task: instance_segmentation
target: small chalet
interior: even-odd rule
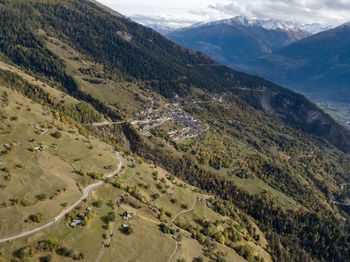
[[[71,227],[75,228],[75,227],[83,224],[83,220],[79,219],[74,219],[70,224]]]
[[[123,217],[123,219],[127,221],[133,218],[133,213],[129,211],[125,211],[127,212],[124,212]]]

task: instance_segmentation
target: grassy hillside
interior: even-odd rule
[[[204,56],[172,44],[158,34],[94,4],[90,1],[16,1],[0,1],[0,49],[1,53],[0,82],[5,92],[1,101],[9,104],[1,109],[5,117],[1,142],[9,145],[4,154],[11,166],[1,169],[1,183],[18,200],[14,206],[7,193],[3,195],[6,207],[19,214],[14,228],[3,226],[4,237],[34,225],[36,220],[51,221],[64,208],[81,196],[84,187],[99,181],[120,163],[113,153],[112,146],[123,152],[123,172],[108,179],[63,220],[36,234],[1,245],[0,252],[6,257],[34,257],[52,255],[55,260],[73,257],[88,260],[122,258],[133,249],[136,258],[143,257],[148,261],[202,258],[211,261],[238,261],[242,259],[256,261],[345,261],[349,255],[349,210],[345,204],[349,199],[346,187],[350,168],[347,153],[349,146],[349,132],[303,97],[259,78],[248,76],[216,64]],[[25,175],[33,171],[32,183],[38,183],[38,190],[30,190],[30,182],[25,182],[18,190],[6,180],[11,172],[20,175],[13,159],[33,159],[24,163]],[[66,191],[52,198],[52,210],[42,216],[38,215],[47,204],[41,200],[43,192],[49,198],[54,191],[67,186]],[[84,219],[84,225],[73,229],[67,225],[76,217]],[[56,238],[54,248],[45,249],[40,246],[50,237]],[[125,211],[133,211],[134,217],[128,224],[120,215]],[[28,226],[19,222],[30,213],[36,215]],[[33,201],[33,209],[27,209],[19,204],[22,199]],[[127,230],[118,231],[125,222],[133,229]],[[25,149],[40,146],[37,153]],[[13,117],[17,109],[21,112],[17,119]],[[50,166],[50,172],[44,172],[46,164]],[[18,109],[17,100],[24,105]]]
[[[1,235],[6,236],[36,226],[27,218],[36,213],[43,213],[42,222],[47,221],[62,208],[63,203],[73,203],[80,195],[79,188],[89,183],[90,179],[78,176],[74,172],[94,173],[98,174],[106,172],[105,167],[116,165],[114,156],[112,152],[112,147],[88,136],[84,136],[71,118],[62,115],[54,109],[43,104],[35,103],[15,90],[9,89],[9,85],[5,83],[0,88],[3,97],[1,113],[2,120],[1,125],[1,166],[2,170],[1,193]],[[7,75],[7,72],[2,70],[2,74]],[[61,92],[62,97],[66,96]],[[26,220],[28,225],[24,224]]]
[[[125,155],[123,159],[124,171],[115,178],[105,181],[106,184],[92,192],[87,199],[66,215],[64,219],[40,232],[15,240],[0,244],[0,255],[6,261],[11,259],[36,261],[50,258],[54,261],[67,261],[71,259],[108,261],[117,257],[122,260],[126,256],[135,261],[142,257],[147,261],[163,261],[173,254],[177,259],[208,258],[204,260],[226,259],[230,261],[246,261],[243,257],[258,261],[263,258],[267,261],[271,261],[265,238],[253,221],[246,215],[237,213],[234,219],[221,214],[210,205],[220,200],[192,187],[152,164],[147,164],[138,157]],[[75,121],[62,110],[53,106],[56,99],[60,100],[61,107],[80,103],[79,101],[43,83],[22,71],[3,62],[2,64],[0,92],[1,96],[1,157],[0,232],[1,238],[13,236],[38,227],[50,221],[63,210],[77,201],[81,196],[81,189],[97,181],[105,174],[116,168],[117,162],[111,146],[98,139],[79,122]],[[201,218],[212,224],[211,231],[196,231],[187,225],[197,225]],[[73,228],[68,226],[75,217],[83,217],[84,225]],[[122,219],[124,211],[130,211],[134,214],[132,220],[126,221]],[[133,229],[127,234],[120,227],[126,223]],[[164,231],[162,224],[170,228],[171,232]],[[53,104],[41,100],[42,96]],[[235,238],[230,237],[234,232]]]
[[[97,6],[92,2],[83,0],[75,1],[52,1],[48,2],[35,0],[27,1],[17,0],[15,1],[3,1],[0,11],[1,28],[0,49],[7,57],[17,64],[31,69],[39,74],[57,81],[74,96],[88,101],[113,117],[118,119],[118,115],[79,90],[76,83],[66,73],[61,60],[45,47],[43,38],[37,35],[37,30],[41,29],[67,41],[74,48],[106,67],[107,78],[134,80],[145,86],[154,90],[167,97],[171,97],[177,94],[184,95],[189,93],[191,87],[196,87],[212,91],[229,91],[238,93],[239,97],[258,109],[263,109],[261,91],[265,88],[271,95],[271,102],[269,106],[288,124],[292,124],[312,134],[323,136],[343,150],[349,150],[350,146],[349,141],[350,133],[304,98],[260,78],[247,75],[217,64],[203,55],[178,46],[169,41],[156,32],[141,26],[123,17],[117,16]],[[252,94],[241,92],[242,88],[257,90]],[[315,111],[317,117],[308,118],[308,111]],[[284,100],[289,100],[287,108]]]

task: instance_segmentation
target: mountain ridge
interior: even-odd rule
[[[349,36],[350,38],[349,22],[333,29],[323,32],[317,34],[292,44],[278,51],[271,55],[263,56],[250,62],[245,70],[263,75],[267,78],[294,89],[307,94],[312,94],[318,98],[329,99],[341,102],[350,102],[347,95],[348,89],[349,55],[347,51],[350,45]],[[278,74],[274,74],[276,68],[278,68]]]
[[[325,31],[331,28],[331,26],[326,26],[316,23],[309,24],[278,20],[269,18],[270,19],[253,19],[246,16],[235,16],[237,17],[210,22],[201,22],[193,25],[188,28],[193,28],[203,26],[223,24],[231,25],[236,24],[240,24],[246,26],[259,26],[264,28],[268,30],[274,30],[278,29],[286,31],[289,30],[304,32],[311,34],[315,34],[320,32]],[[179,29],[180,30],[184,30],[187,28]]]
[[[249,61],[255,58],[266,54],[270,54],[279,49],[296,41],[310,36],[310,33],[302,30],[292,23],[285,23],[274,20],[263,20],[251,19],[244,17],[236,17],[236,18],[217,21],[216,22],[199,24],[186,28],[174,31],[166,34],[168,38],[177,43],[192,49],[200,51],[208,55],[218,62],[238,69]]]
[[[75,230],[62,223],[63,246],[53,247],[57,254],[70,256],[80,249],[90,258],[96,255],[96,246],[102,245],[103,253],[119,255],[119,250],[139,250],[145,260],[162,261],[173,252],[174,241],[183,243],[178,259],[192,260],[203,255],[205,260],[234,261],[231,255],[250,261],[259,262],[265,257],[281,261],[345,261],[349,256],[349,232],[343,217],[350,218],[348,209],[335,203],[345,203],[347,199],[342,190],[344,184],[349,182],[348,172],[350,168],[347,154],[349,133],[305,97],[263,79],[238,72],[214,62],[205,55],[174,44],[160,35],[125,18],[116,16],[88,1],[51,0],[1,1],[0,10],[0,50],[5,60],[33,77],[31,86],[16,75],[0,71],[1,90],[9,89],[10,101],[3,118],[6,124],[0,126],[7,135],[5,143],[17,142],[16,134],[29,131],[29,137],[21,138],[18,149],[7,153],[9,158],[21,153],[42,160],[42,154],[27,150],[34,128],[39,134],[36,139],[40,144],[44,138],[51,143],[71,137],[86,149],[80,153],[102,159],[99,145],[88,143],[95,135],[120,151],[125,151],[126,171],[103,188],[102,203],[96,203],[92,198],[66,220],[82,217],[93,223]],[[0,247],[9,257],[35,255],[45,243],[42,234],[27,240],[25,248],[22,241]],[[19,132],[8,132],[8,127],[16,126],[13,114],[16,110],[26,117],[16,119],[22,122],[33,113],[36,119],[46,117],[50,127],[61,120],[66,131],[45,133],[45,127],[31,123]],[[94,159],[80,171],[81,157],[73,155],[78,150],[72,150],[63,155],[72,159],[67,161],[68,170],[78,167],[66,177],[80,180],[99,179],[101,173],[93,172]],[[39,90],[44,87],[41,82],[49,84],[62,92],[53,100]],[[8,169],[0,169],[1,177],[17,179],[16,167],[14,162]],[[39,100],[34,113],[26,109],[30,102],[15,101],[21,96]],[[73,118],[85,120],[72,130],[63,123],[69,122],[65,114],[72,113]],[[135,217],[130,221],[123,220],[124,212],[132,210]],[[70,96],[84,105],[64,105]],[[53,153],[67,150],[65,145],[49,147]],[[90,218],[87,208],[92,206],[99,219]],[[178,218],[177,214],[192,209],[194,201],[200,206]],[[83,133],[87,137],[76,140],[74,133]],[[116,223],[121,232],[109,233]],[[47,107],[61,111],[47,115]],[[38,214],[29,218],[37,222],[42,217]],[[8,100],[3,91],[0,102]],[[53,229],[49,234],[54,236],[58,232]],[[11,144],[4,149],[14,148],[16,144]],[[9,201],[5,194],[5,203],[17,203]],[[257,227],[253,227],[251,221],[256,221]],[[109,170],[108,163],[101,166]],[[266,238],[265,245],[259,240]],[[46,202],[39,202],[45,208]]]

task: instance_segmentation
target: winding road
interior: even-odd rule
[[[193,211],[197,203],[197,198],[195,195],[195,199],[193,204],[191,208],[186,210],[181,211],[177,214],[175,216],[172,220],[173,223],[179,216],[180,216],[186,213],[191,212]]]
[[[91,125],[95,127],[110,126],[114,125],[123,124],[127,122],[125,121],[113,122],[105,121],[105,122],[98,123],[94,123]]]
[[[113,221],[109,232],[108,239],[103,242],[102,248],[99,253],[95,261],[95,262],[99,262],[105,254],[112,240],[116,226],[116,221]],[[132,175],[131,175],[123,182],[126,183],[130,180],[130,179],[136,175],[136,172],[134,168]],[[118,195],[116,199],[115,203],[116,202],[125,195],[125,192],[119,196]],[[114,213],[116,217],[118,214],[118,208],[117,207]]]
[[[181,211],[176,215],[175,216],[172,220],[172,222],[173,224],[175,220],[180,216],[193,211],[196,206],[197,202],[197,198],[195,195],[195,199],[193,204],[191,208],[186,210]],[[179,246],[179,245],[178,241],[174,238],[174,239],[176,243],[175,248],[173,252],[169,258],[168,258],[167,262],[173,261],[172,260],[176,254],[178,250]]]
[[[41,231],[51,226],[59,221],[65,217],[65,215],[72,211],[75,208],[83,201],[89,196],[90,192],[106,183],[104,181],[104,180],[113,177],[122,171],[123,167],[122,163],[123,163],[121,154],[120,153],[116,153],[116,155],[119,161],[118,165],[116,170],[109,174],[103,177],[101,181],[97,182],[86,187],[82,190],[83,194],[81,198],[69,207],[63,211],[49,222],[43,225],[38,227],[31,230],[25,231],[17,235],[0,239],[0,243],[4,243],[10,241],[25,237]]]
[[[179,246],[178,242],[175,238],[175,241],[176,245],[174,251],[173,252],[167,261],[168,262],[172,261],[172,260],[176,254],[178,250]]]

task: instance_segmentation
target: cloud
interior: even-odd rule
[[[339,24],[350,19],[350,0],[254,0],[256,1],[248,0],[232,0],[228,3],[218,3],[210,5],[207,7],[214,11],[233,16],[238,15],[244,15],[257,18],[273,18],[292,21],[305,22],[311,23],[312,22],[317,22],[327,24]]]
[[[149,16],[140,14],[136,14],[131,16],[131,18],[141,24],[145,25],[149,25],[163,27],[164,29],[169,28],[180,28],[184,27],[189,26],[197,22],[197,20],[193,19],[186,18],[180,17],[173,17],[168,15],[158,16]]]
[[[100,0],[100,1],[122,13],[143,24],[150,24],[163,25],[176,28],[188,26],[194,23],[205,21],[210,21],[229,18],[239,15],[243,15],[254,18],[273,18],[287,21],[311,23],[315,22],[332,25],[338,25],[345,22],[350,19],[350,0],[178,0],[174,1],[166,0],[127,0]]]

